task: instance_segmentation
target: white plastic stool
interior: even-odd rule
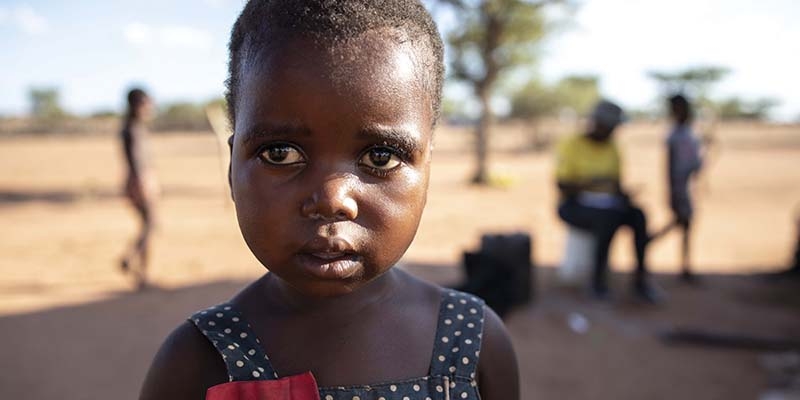
[[[593,267],[593,263],[596,241],[591,232],[577,228],[573,226],[569,226],[562,264],[558,270],[557,275],[560,282],[566,285],[580,285],[585,283]]]

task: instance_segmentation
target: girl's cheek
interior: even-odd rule
[[[380,197],[374,201],[381,207],[381,211],[385,216],[387,220],[405,219],[420,218],[425,202],[427,187],[427,181],[422,174],[407,171],[404,175],[404,179],[392,182],[387,182],[381,185]]]

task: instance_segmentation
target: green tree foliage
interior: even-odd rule
[[[481,106],[479,121],[476,128],[476,161],[477,167],[472,182],[485,185],[488,181],[487,161],[489,128],[494,118],[489,103],[496,85],[502,74],[512,69],[525,65],[531,65],[537,53],[537,46],[548,30],[541,10],[545,5],[565,2],[557,0],[438,0],[453,11],[458,22],[457,26],[445,34],[449,47],[451,59],[451,77],[464,82],[470,85]]]
[[[720,118],[724,120],[762,120],[766,119],[769,113],[779,102],[773,99],[766,98],[753,101],[749,101],[736,97],[731,97],[717,103],[717,107]]]
[[[557,83],[554,93],[560,104],[561,108],[570,108],[579,115],[586,115],[600,98],[599,83],[599,77],[592,75],[587,75],[579,76],[567,76]]]
[[[227,112],[227,102],[221,97],[204,102],[176,102],[167,104],[161,107],[153,123],[154,130],[163,131],[175,130],[192,131],[207,131],[212,129],[206,111],[206,107],[217,107]]]
[[[512,94],[510,117],[515,118],[533,120],[549,115],[557,113],[560,107],[560,100],[556,94],[554,88],[546,85],[537,80],[531,80],[526,84]]]
[[[218,108],[223,110],[227,113],[228,112],[226,99],[223,97],[218,97],[220,98],[213,99],[206,103],[205,107],[213,107]]]
[[[187,102],[175,102],[167,105],[161,109],[153,123],[154,129],[162,131],[171,130],[205,131],[211,129],[207,120],[204,108],[202,104]]]
[[[553,85],[546,85],[536,80],[532,80],[511,95],[511,117],[525,120],[528,122],[531,133],[531,143],[533,150],[544,150],[549,146],[551,138],[550,133],[541,131],[540,121],[542,117],[553,116],[563,110],[571,110],[578,115],[586,115],[599,98],[599,79],[595,76],[586,76],[568,76]]]
[[[442,117],[450,123],[471,123],[472,117],[469,112],[469,103],[465,99],[453,96],[449,96],[445,95],[442,100],[441,109]]]
[[[730,70],[726,67],[714,66],[695,66],[672,72],[662,71],[651,71],[647,74],[660,85],[663,97],[676,93],[687,93],[696,99],[701,102],[707,102],[710,88],[729,74]]]
[[[61,106],[60,101],[60,94],[58,88],[48,87],[42,88],[31,88],[29,91],[29,98],[31,102],[31,115],[38,120],[49,121],[59,120],[68,115]]]
[[[718,101],[714,101],[708,96],[712,86],[717,83],[731,72],[728,68],[716,66],[698,66],[672,72],[658,71],[650,71],[649,76],[658,82],[664,97],[668,96],[674,93],[687,93],[695,99],[699,106],[711,111],[723,120],[739,119],[756,120],[763,120],[767,118],[770,111],[780,103],[770,98],[748,100],[737,97],[732,97]]]
[[[107,109],[103,109],[92,112],[90,115],[91,118],[119,118],[120,116],[119,112],[115,110]]]
[[[592,75],[585,76],[568,76],[551,86],[547,86],[536,80],[531,81],[512,94],[511,118],[534,119],[555,114],[561,110],[567,108],[572,110],[579,115],[587,114],[600,97],[599,90],[599,79]]]

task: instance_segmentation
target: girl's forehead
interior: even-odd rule
[[[256,73],[260,75],[280,75],[290,70],[306,67],[310,64],[315,66],[318,73],[327,72],[327,78],[349,82],[362,75],[368,75],[378,79],[385,77],[385,72],[391,72],[392,80],[404,80],[406,84],[421,84],[424,71],[415,71],[416,66],[421,65],[418,61],[419,52],[412,41],[401,41],[394,35],[381,30],[367,32],[352,38],[336,40],[306,36],[296,37],[284,42],[271,44],[249,52],[252,56],[243,63],[243,75]]]
[[[424,73],[413,45],[409,42],[399,43],[383,35],[368,33],[349,40],[335,43],[320,42],[309,38],[298,38],[266,50],[263,55],[243,63],[240,97],[237,101],[237,128],[240,117],[266,111],[279,113],[283,110],[321,107],[339,109],[374,118],[379,123],[410,117],[424,120],[429,126],[433,113],[430,96],[423,79]]]

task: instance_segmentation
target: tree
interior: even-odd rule
[[[202,131],[207,131],[210,127],[206,117],[205,111],[203,106],[199,104],[188,102],[176,102],[167,105],[159,112],[154,122],[154,130],[160,131],[175,130]]]
[[[511,95],[511,108],[510,117],[525,120],[529,126],[530,131],[532,135],[531,140],[532,149],[536,151],[544,150],[549,145],[550,137],[540,129],[540,122],[543,117],[553,115],[557,113],[561,107],[559,96],[554,92],[553,88],[545,86],[537,80],[532,80]]]
[[[563,3],[563,0],[439,0],[439,2],[448,5],[454,12],[459,24],[445,35],[451,52],[451,76],[470,85],[480,104],[480,115],[476,129],[476,154],[477,168],[471,182],[485,185],[488,181],[487,161],[489,131],[493,118],[493,113],[490,107],[490,101],[495,86],[502,74],[513,68],[531,63],[536,53],[536,46],[544,36],[546,31],[545,21],[541,11],[544,6],[555,3]]]
[[[540,150],[546,148],[550,140],[549,136],[539,130],[539,121],[544,117],[554,115],[567,108],[578,115],[586,115],[600,97],[599,92],[599,79],[592,75],[563,77],[559,82],[552,86],[547,86],[534,79],[530,81],[520,89],[512,93],[511,110],[511,117],[527,120],[531,127],[533,135],[532,139],[533,149]]]
[[[675,93],[687,93],[696,99],[701,102],[708,102],[708,92],[711,86],[719,81],[729,74],[730,70],[726,67],[714,66],[696,66],[673,72],[657,71],[651,71],[647,74],[659,83],[663,95],[667,95]]]
[[[530,81],[511,95],[511,108],[510,117],[528,120],[534,120],[557,113],[561,105],[561,100],[556,92],[554,88],[545,85],[536,79]]]
[[[45,88],[31,88],[29,91],[29,98],[31,102],[31,113],[34,118],[41,120],[55,120],[66,116],[67,114],[60,105],[60,96],[58,88],[47,87]]]
[[[717,105],[720,118],[724,120],[763,120],[767,118],[770,110],[780,103],[773,99],[765,98],[752,101],[748,101],[737,97],[731,97],[718,103]]]
[[[109,109],[102,109],[92,112],[90,115],[91,118],[119,118],[120,116],[119,112],[115,110]]]
[[[599,82],[599,77],[592,75],[574,75],[562,78],[557,84],[554,90],[554,94],[558,99],[561,108],[569,108],[579,115],[584,115],[588,114],[597,101],[600,99]]]
[[[206,108],[210,107],[217,108],[222,110],[226,113],[228,112],[228,108],[226,98],[221,96],[222,97],[215,98],[207,102],[204,107]]]
[[[518,90],[512,93],[511,116],[515,118],[532,119],[555,114],[561,110],[567,108],[580,115],[587,114],[600,97],[599,90],[599,78],[593,75],[576,75],[564,77],[553,86],[547,86],[536,80],[532,80]]]

